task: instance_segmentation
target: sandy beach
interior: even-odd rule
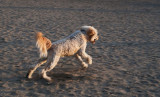
[[[0,0],[0,97],[160,97],[160,0]],[[35,45],[35,33],[39,31],[43,32],[45,36],[53,42],[57,40],[62,39],[77,30],[84,25],[92,25],[99,31],[99,40],[93,45],[88,43],[86,52],[93,57],[93,64],[89,66],[86,70],[81,70],[81,65],[73,56],[61,58],[56,67],[52,71],[48,73],[54,80],[52,84],[48,84],[47,81],[39,77],[39,72],[40,68],[34,73],[33,78],[30,80],[25,77],[30,66],[36,63],[39,57],[37,49]]]

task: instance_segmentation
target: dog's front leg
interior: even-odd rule
[[[81,49],[79,53],[80,53],[80,54],[83,58],[87,59],[88,63],[88,64],[92,64],[92,57],[85,52],[86,48],[86,45],[84,45]]]
[[[85,52],[82,52],[82,57],[86,58],[88,62],[88,64],[92,64],[92,57]]]
[[[83,68],[88,68],[88,64],[84,62],[79,54],[76,54],[76,58],[80,61],[83,66]]]

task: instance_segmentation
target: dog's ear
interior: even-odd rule
[[[89,28],[87,32],[88,37],[89,36],[93,36],[95,33],[93,29]]]
[[[90,42],[94,44],[97,39],[98,41],[97,30],[95,28],[91,27],[87,30],[88,39]]]
[[[88,35],[90,42],[93,35],[94,37],[95,31],[93,29],[89,28],[87,31],[87,35]]]

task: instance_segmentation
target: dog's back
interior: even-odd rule
[[[54,47],[54,51],[57,51],[55,52],[61,56],[69,56],[73,55],[80,49],[81,45],[82,45],[88,41],[84,38],[82,37],[86,37],[80,32],[82,31],[77,31],[73,33],[67,37],[61,40],[59,40],[55,42],[53,42],[52,46]]]

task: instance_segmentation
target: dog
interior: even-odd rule
[[[32,74],[33,74],[35,70],[43,64],[46,63],[45,67],[41,71],[41,73],[42,77],[48,81],[52,81],[51,77],[47,76],[47,72],[51,71],[57,64],[60,58],[60,57],[69,56],[75,55],[76,57],[81,63],[83,67],[84,68],[88,68],[88,64],[92,64],[92,57],[85,52],[87,44],[87,42],[91,42],[91,43],[95,44],[99,37],[98,38],[98,33],[97,29],[96,29],[92,26],[82,26],[81,28],[73,33],[67,37],[65,38],[52,43],[51,42],[48,38],[44,37],[42,33],[40,32],[39,31],[36,35],[36,45],[39,50],[40,55],[40,59],[38,63],[38,64],[32,66],[29,70],[26,77],[30,79],[32,78]],[[88,63],[84,62],[82,58],[87,59]]]

